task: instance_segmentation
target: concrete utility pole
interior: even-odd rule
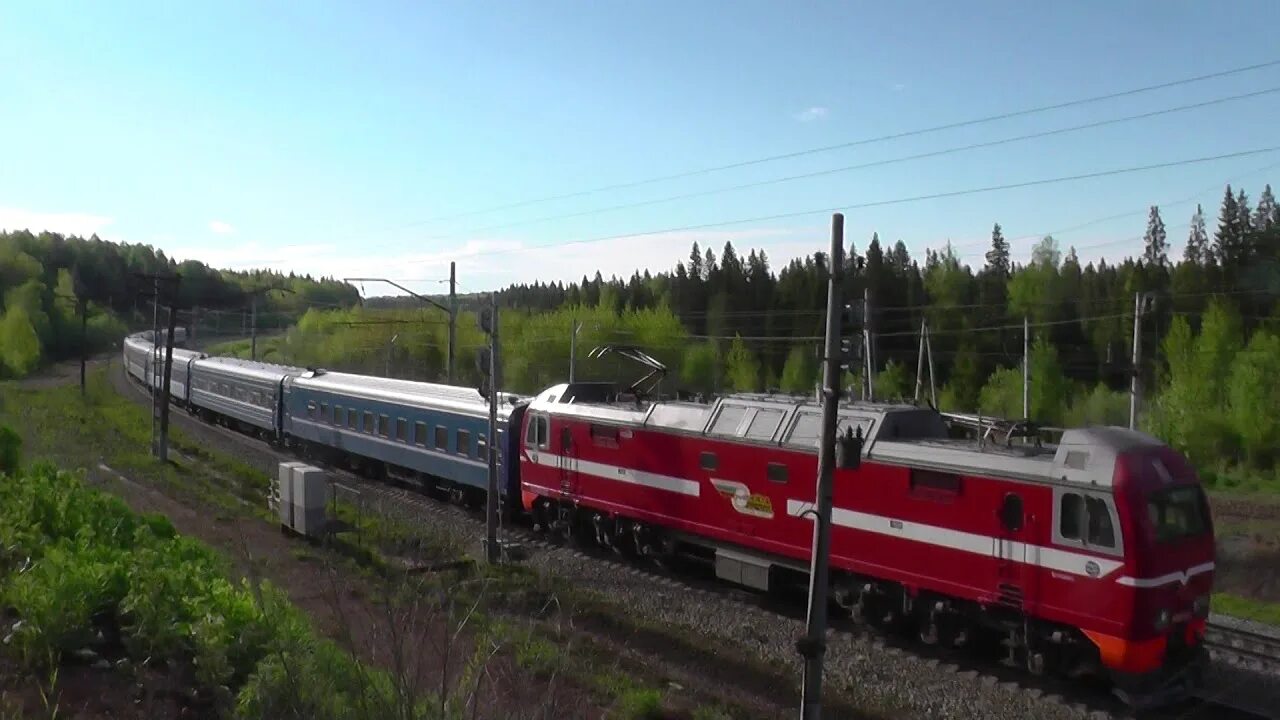
[[[570,353],[569,374],[569,382],[574,382],[576,378],[576,351],[577,337],[583,325],[576,318],[571,321]]]
[[[500,445],[498,437],[497,410],[500,399],[501,377],[499,325],[497,293],[491,293],[487,322],[481,317],[481,329],[489,333],[490,343],[488,357],[489,395],[489,416],[487,442],[488,479],[486,505],[486,530],[485,551],[487,563],[494,564],[500,561],[500,550],[497,533],[499,508],[498,497],[499,491],[498,460]]]
[[[917,374],[915,386],[914,401],[919,401],[923,383],[923,375],[925,355],[925,341],[927,326],[927,320],[922,317],[920,333],[917,368]]]
[[[88,353],[87,346],[87,299],[81,296],[78,300],[78,308],[81,321],[80,344],[80,386],[82,397],[86,394],[87,390],[86,379],[86,369]]]
[[[1030,396],[1029,345],[1029,320],[1028,316],[1024,315],[1023,372],[1023,419],[1030,419]]]
[[[177,310],[176,305],[170,304],[168,312],[168,332],[166,338],[162,390],[154,394],[161,396],[160,432],[157,457],[162,462],[167,462],[168,436],[170,405],[170,384],[172,368],[172,359],[176,328]]]
[[[158,346],[160,339],[159,330],[160,279],[158,275],[154,277],[152,301],[153,305],[153,328],[151,361],[149,371],[149,381],[152,390],[153,430],[153,455],[158,457],[160,453],[160,417],[159,394],[156,387],[156,371],[160,356]]]
[[[456,262],[450,261],[449,289],[449,315],[447,361],[447,384],[453,384],[455,380],[456,327],[457,307],[456,282]]]
[[[873,341],[871,327],[871,317],[872,313],[871,306],[871,289],[868,287],[864,289],[863,314],[864,370],[864,385],[865,391],[864,396],[867,401],[874,401],[874,388],[873,373],[875,365],[873,351]]]
[[[251,342],[251,360],[256,361],[257,357],[256,349],[257,345],[257,293],[254,293],[251,297],[250,322]]]
[[[390,338],[388,342],[385,375],[387,378],[391,377],[392,359],[393,350],[395,343],[398,338],[398,332]]]
[[[1141,403],[1141,339],[1142,331],[1141,320],[1153,296],[1148,293],[1135,293],[1131,380],[1130,407],[1128,428],[1136,429],[1137,414]]]
[[[812,550],[806,636],[797,644],[804,661],[801,720],[819,720],[822,716],[822,679],[827,623],[830,528],[833,499],[833,485],[836,457],[836,428],[840,390],[841,355],[840,318],[842,313],[841,288],[843,273],[843,214],[832,215],[831,248],[823,384],[821,441],[815,502],[816,514]]]

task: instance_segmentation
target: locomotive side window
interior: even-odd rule
[[[702,452],[700,455],[700,465],[703,470],[713,471],[718,468],[718,458],[714,453],[708,452]]]
[[[1081,540],[1081,520],[1083,513],[1083,500],[1080,495],[1073,493],[1067,493],[1062,496],[1060,503],[1059,533],[1064,540]]]
[[[1060,541],[1096,549],[1115,550],[1119,548],[1113,507],[1107,499],[1073,492],[1060,492],[1058,507],[1057,535]]]
[[[736,435],[738,426],[746,415],[748,408],[739,406],[728,405],[723,407],[710,429],[711,433],[726,435]]]
[[[787,466],[781,463],[771,463],[767,464],[767,476],[770,481],[781,483],[786,483],[788,480],[788,470]]]
[[[808,446],[815,446],[819,440],[821,428],[821,414],[810,412],[802,412],[797,415],[787,439],[788,444]]]
[[[911,494],[918,497],[939,500],[948,500],[958,496],[961,491],[961,477],[954,474],[914,468],[910,472],[910,477],[909,481]]]
[[[613,448],[619,448],[619,432],[618,428],[608,426],[596,425],[592,425],[590,429],[590,434],[593,444],[600,447]]]
[[[1086,497],[1086,512],[1088,529],[1087,542],[1091,545],[1111,548],[1115,546],[1115,534],[1107,502],[1099,498]]]
[[[759,409],[747,428],[746,437],[753,439],[767,440],[772,438],[785,415],[784,411],[775,409]]]
[[[549,441],[549,422],[547,418],[542,416],[531,416],[527,426],[525,444],[530,447],[539,447],[544,449],[548,447]]]

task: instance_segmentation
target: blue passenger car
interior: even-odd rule
[[[296,439],[368,459],[434,479],[481,491],[487,489],[488,402],[472,388],[315,370],[288,380],[284,385],[285,434]],[[519,398],[505,394],[498,416],[500,473],[508,468],[505,458],[512,457],[504,446],[505,428]],[[517,462],[510,467],[513,474]]]
[[[233,358],[212,357],[194,360],[191,364],[190,379],[190,407],[206,414],[214,414],[255,429],[273,439],[281,440],[283,427],[282,386],[286,379],[305,373],[304,369]]]

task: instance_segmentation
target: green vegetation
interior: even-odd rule
[[[21,435],[25,454],[31,462],[46,461],[64,468],[96,469],[100,462],[130,476],[157,482],[181,496],[196,496],[204,503],[223,512],[267,514],[265,499],[270,479],[265,473],[237,459],[213,453],[173,424],[170,429],[171,464],[161,464],[150,455],[151,419],[148,409],[116,393],[108,383],[104,368],[88,373],[86,395],[82,397],[77,384],[45,388],[26,388],[14,383],[0,383],[0,425],[7,425]],[[4,447],[4,433],[0,432],[0,448]]]
[[[1227,593],[1215,593],[1212,598],[1212,607],[1214,612],[1265,623],[1275,626],[1280,626],[1280,603],[1271,603],[1254,600]]]
[[[118,346],[128,327],[151,327],[153,315],[148,306],[139,305],[139,294],[152,286],[139,274],[182,275],[176,294],[166,291],[165,300],[174,299],[183,307],[204,307],[207,311],[201,323],[205,331],[241,330],[241,309],[248,308],[250,291],[270,287],[289,291],[262,294],[258,302],[259,327],[277,327],[297,319],[305,308],[315,306],[343,307],[353,305],[358,297],[354,287],[332,280],[270,273],[218,271],[196,261],[177,263],[148,246],[109,243],[94,237],[84,239],[45,232],[37,234],[24,231],[0,232],[0,378],[24,376],[47,362],[78,357],[83,347],[91,354]],[[86,312],[87,323],[82,343],[80,311]],[[189,327],[192,318],[183,315],[181,322]],[[231,317],[222,317],[229,308],[236,310]]]
[[[71,475],[41,464],[0,484],[0,604],[18,618],[7,631],[5,651],[31,673],[55,669],[65,654],[87,650],[110,661],[120,657],[132,664],[162,665],[167,661],[189,668],[196,693],[225,712],[248,718],[282,716],[286,709],[305,708],[302,717],[329,718],[369,717],[355,712],[356,707],[392,709],[400,703],[387,676],[364,666],[329,641],[319,639],[282,594],[267,583],[228,581],[229,567],[217,554],[199,543],[179,536],[163,516],[136,516],[120,500],[90,488]]]

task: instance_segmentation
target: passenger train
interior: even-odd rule
[[[997,640],[1032,673],[1105,673],[1122,699],[1134,706],[1156,705],[1184,697],[1198,685],[1207,656],[1203,643],[1215,565],[1214,529],[1198,478],[1183,456],[1147,434],[1113,427],[1069,428],[1056,445],[953,439],[940,412],[912,405],[848,402],[839,407],[840,428],[857,428],[864,440],[860,468],[835,472],[831,544],[832,598],[868,624],[913,629],[923,642],[957,644]],[[750,394],[729,395],[709,403],[654,401],[621,394],[613,384],[575,382],[550,387],[532,398],[502,394],[497,435],[503,512],[528,516],[538,530],[592,542],[629,555],[659,559],[676,554],[703,558],[723,580],[763,590],[805,576],[809,556],[821,410],[813,399]],[[474,389],[209,357],[175,348],[170,390],[173,402],[206,419],[239,428],[291,448],[376,475],[396,475],[465,502],[480,502],[486,487],[487,401]],[[158,385],[149,332],[127,337],[123,356],[129,373],[149,388]]]

